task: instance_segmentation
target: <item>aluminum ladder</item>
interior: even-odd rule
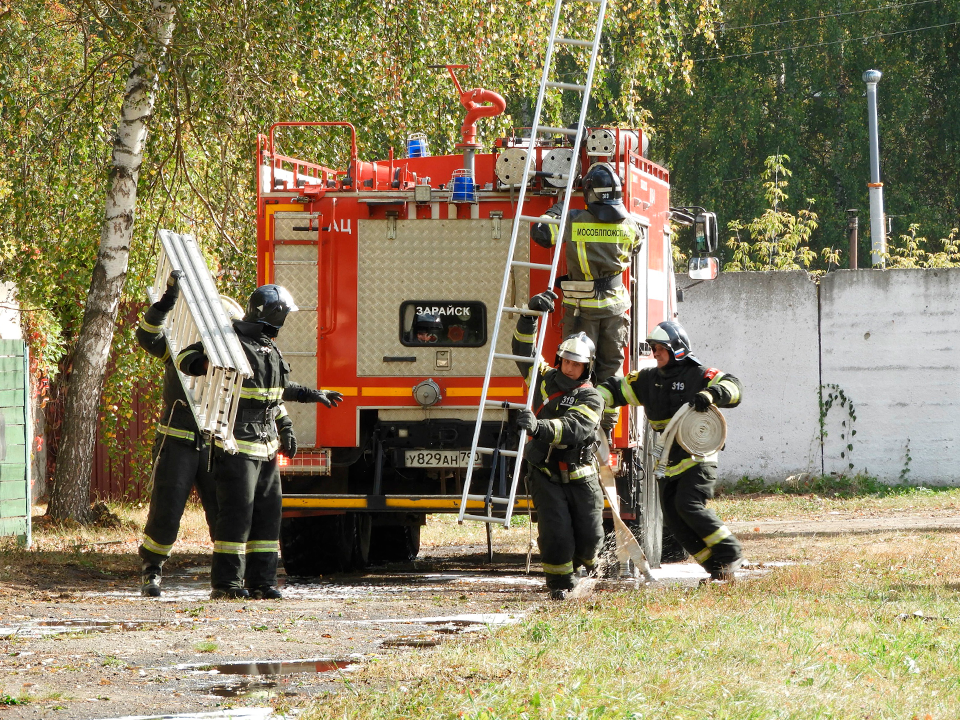
[[[512,273],[515,268],[549,270],[548,288],[553,288],[562,251],[562,229],[566,226],[570,199],[577,176],[576,169],[603,27],[607,0],[555,0],[543,71],[540,83],[518,199],[517,213],[513,224],[483,384],[458,517],[460,523],[466,520],[500,524],[509,527],[515,501],[527,434],[521,430],[517,451],[479,446],[483,416],[486,409],[519,409],[531,407],[534,388],[528,385],[524,403],[489,398],[488,393],[495,359],[535,364],[541,356],[547,322],[539,321],[533,357],[526,357],[496,352],[503,316],[524,315],[542,317],[547,313],[505,305]],[[536,173],[531,169],[538,137],[564,135],[574,138],[571,167],[565,177],[566,183],[562,198],[562,211],[559,218],[533,217],[523,214],[528,182]],[[520,225],[541,222],[557,225],[561,230],[549,265],[515,260],[515,254]],[[550,91],[576,91],[583,95],[577,124],[572,129],[539,125],[545,95]],[[581,84],[551,80],[556,46],[590,48],[590,57],[585,82]],[[595,4],[598,10],[592,39],[565,38],[557,35],[564,5]],[[497,496],[492,493],[498,463],[505,458],[514,458],[514,466],[509,490],[507,496]],[[482,494],[470,491],[475,469],[473,459],[479,456],[491,456],[491,467],[486,492]],[[487,514],[470,514],[466,512],[469,501],[483,501]],[[500,510],[503,516],[495,516],[495,510]]]
[[[166,289],[166,282],[171,270],[183,271],[180,281],[180,296],[164,323],[163,330],[174,365],[179,352],[195,342],[202,341],[210,365],[205,376],[188,376],[177,370],[199,429],[208,440],[218,441],[230,454],[238,452],[233,430],[243,380],[252,376],[252,370],[231,322],[222,305],[214,279],[194,237],[160,229],[161,246],[154,283],[146,291],[151,302],[156,302]]]

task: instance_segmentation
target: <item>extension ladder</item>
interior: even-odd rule
[[[189,345],[201,340],[210,363],[206,376],[188,376],[177,370],[190,406],[202,434],[209,440],[217,440],[229,454],[237,453],[233,430],[243,380],[252,376],[252,370],[230,320],[222,305],[214,279],[193,236],[177,234],[167,230],[159,230],[161,246],[154,283],[146,290],[151,302],[156,302],[164,292],[170,271],[179,270],[184,273],[179,282],[180,296],[164,324],[163,331],[174,363],[180,352]]]
[[[500,524],[509,527],[514,505],[527,435],[525,430],[520,432],[518,451],[480,446],[481,423],[487,408],[518,409],[531,407],[534,388],[528,385],[524,402],[519,403],[487,397],[495,359],[534,364],[540,359],[547,323],[541,318],[547,313],[506,305],[512,271],[517,268],[549,270],[548,288],[552,288],[556,279],[559,259],[562,255],[562,230],[566,225],[571,194],[577,178],[576,169],[605,16],[607,0],[555,0],[543,71],[540,83],[518,199],[517,211],[509,243],[503,279],[479,404],[470,457],[491,456],[490,474],[485,493],[471,492],[475,468],[472,460],[467,466],[458,519]],[[538,136],[559,134],[574,137],[574,144],[570,168],[565,177],[561,214],[559,218],[526,216],[523,212],[528,182],[537,172],[531,170]],[[549,265],[515,260],[515,254],[520,225],[541,222],[558,225],[561,230]],[[540,316],[533,357],[526,357],[496,352],[496,345],[504,315]],[[539,120],[547,91],[580,91],[582,99],[577,125],[568,128],[541,126]],[[551,80],[555,48],[559,46],[590,48],[590,60],[584,84],[579,84]],[[558,32],[562,9],[566,5],[584,3],[599,6],[592,39],[560,38]],[[493,487],[498,463],[505,462],[508,457],[514,460],[512,479],[507,496],[493,495]],[[466,514],[467,503],[472,500],[485,502],[486,514]]]

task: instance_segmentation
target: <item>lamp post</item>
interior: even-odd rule
[[[871,247],[871,262],[874,267],[885,267],[886,239],[882,190],[883,184],[880,180],[879,147],[877,120],[877,85],[882,75],[879,70],[867,70],[862,76],[867,88],[870,158],[870,180],[868,184],[870,209]]]

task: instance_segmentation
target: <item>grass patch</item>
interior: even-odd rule
[[[15,696],[5,693],[0,693],[0,706],[11,706],[26,705],[31,702],[31,698],[25,694]]]
[[[198,642],[194,645],[194,650],[199,653],[212,653],[217,651],[219,647],[217,643],[212,641],[205,641],[207,640]]]
[[[350,689],[320,698],[303,713],[304,718],[561,718],[779,719],[955,717],[960,700],[960,611],[956,600],[960,569],[957,535],[949,533],[919,535],[891,534],[859,538],[857,548],[849,538],[825,538],[805,549],[805,563],[776,568],[764,577],[727,586],[689,589],[670,587],[619,593],[598,593],[586,604],[541,604],[521,624],[494,629],[482,639],[455,638],[432,650],[413,651],[360,665],[350,678]]]

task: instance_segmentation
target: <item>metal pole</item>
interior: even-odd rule
[[[877,121],[877,85],[882,75],[879,70],[867,70],[862,76],[867,88],[870,153],[870,180],[868,184],[869,192],[871,232],[871,264],[875,267],[885,267],[886,241],[882,189],[883,185],[880,179],[879,148]]]
[[[849,239],[849,248],[848,252],[849,258],[849,269],[856,269],[858,266],[858,209],[847,209],[847,227]]]

